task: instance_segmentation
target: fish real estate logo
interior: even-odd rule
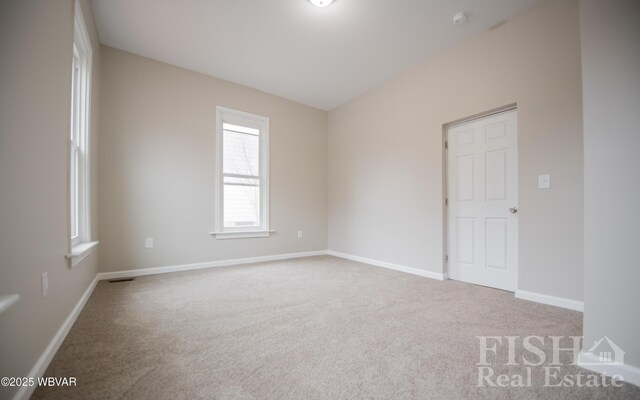
[[[479,361],[477,365],[477,387],[531,387],[535,386],[550,387],[621,387],[625,381],[621,375],[606,376],[595,372],[588,372],[575,368],[580,358],[580,365],[606,367],[623,365],[625,352],[609,338],[605,336],[595,342],[586,352],[580,353],[582,336],[477,336],[479,343]]]

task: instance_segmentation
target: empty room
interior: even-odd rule
[[[640,1],[629,0],[0,0],[0,400],[173,399],[640,399],[640,213],[640,25]]]

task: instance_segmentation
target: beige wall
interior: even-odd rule
[[[547,1],[512,19],[463,43],[329,113],[329,249],[436,272],[443,272],[443,167],[442,140],[443,124],[512,103],[518,103],[519,173],[519,289],[577,300],[583,298],[583,196],[580,44],[577,0]],[[537,190],[537,174],[550,173],[552,189]]]
[[[583,0],[580,4],[584,100],[585,252],[584,344],[586,348],[606,335],[625,351],[625,363],[640,368],[640,314],[636,309],[640,303],[640,262],[637,255],[640,238],[640,215],[637,208],[640,203],[640,156],[640,26],[640,3],[634,0],[617,0],[613,1]],[[640,386],[640,375],[636,372],[635,384]]]
[[[0,316],[0,376],[26,376],[96,275],[97,269],[97,251],[71,270],[65,257],[69,242],[68,141],[70,126],[71,67],[72,55],[74,2],[70,0],[46,1],[13,0],[0,2],[0,122],[0,257],[0,295],[18,293],[21,300]],[[99,76],[100,52],[89,2],[84,0],[82,6],[94,49],[94,77]],[[97,143],[97,121],[98,81],[94,78],[92,118],[93,151]],[[41,275],[45,271],[49,276],[49,295],[45,300],[41,296]],[[94,239],[97,235],[97,196],[92,196]],[[8,398],[14,390],[0,386],[0,398]],[[92,167],[92,177],[97,178],[96,163]],[[97,193],[95,179],[92,192]]]
[[[327,113],[241,86],[111,48],[103,47],[101,116],[100,177],[100,266],[102,271],[111,271],[164,266],[327,249],[327,198],[326,147]],[[270,117],[270,210],[271,226],[277,232],[268,238],[217,240],[208,233],[213,230],[214,180],[214,148],[216,105]],[[154,249],[144,249],[145,237],[154,237]],[[297,238],[297,230],[305,231],[302,239]]]

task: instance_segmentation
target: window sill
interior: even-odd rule
[[[269,237],[271,233],[276,232],[273,230],[263,230],[259,231],[251,230],[246,231],[238,231],[216,232],[210,232],[211,235],[215,236],[216,239],[231,239],[250,238],[254,238]]]
[[[75,266],[85,259],[98,244],[98,241],[89,242],[81,243],[72,247],[71,253],[67,254],[66,258],[70,260],[70,266],[73,267]]]

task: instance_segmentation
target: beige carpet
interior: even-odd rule
[[[534,371],[532,388],[477,388],[478,335],[581,335],[582,314],[516,299],[512,293],[451,281],[438,281],[326,256],[143,277],[124,283],[100,282],[45,374],[46,376],[77,377],[77,388],[38,388],[33,399],[448,399],[503,399],[538,398],[561,399],[614,398],[640,399],[640,389],[629,384],[619,388],[542,388],[540,367]],[[499,373],[518,373],[520,367],[497,367]],[[562,373],[587,372],[576,367],[566,367]]]

